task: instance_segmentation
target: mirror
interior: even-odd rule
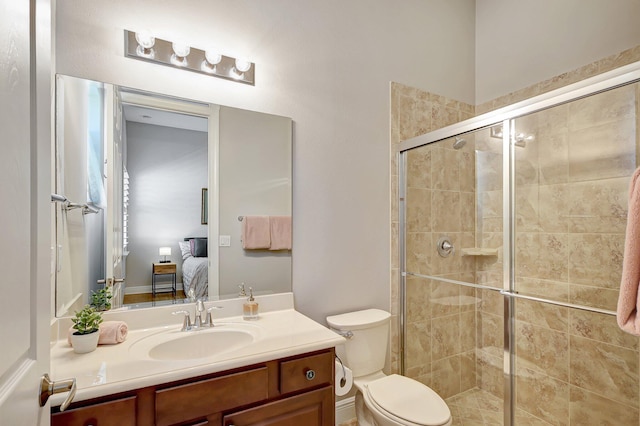
[[[54,198],[55,266],[54,283],[56,316],[68,315],[91,301],[91,297],[106,286],[112,294],[111,309],[144,307],[189,301],[188,295],[212,299],[238,297],[240,284],[253,288],[256,295],[291,291],[291,249],[243,248],[242,228],[254,218],[291,218],[292,120],[288,118],[196,101],[180,99],[58,74],[56,78],[56,117]]]

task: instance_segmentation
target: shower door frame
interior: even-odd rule
[[[540,111],[615,88],[640,81],[640,61],[639,61],[552,91],[428,133],[402,142],[397,149],[398,162],[399,256],[400,275],[399,280],[399,363],[401,374],[405,374],[405,339],[407,310],[406,297],[406,277],[411,276],[433,279],[458,285],[497,292],[503,296],[504,316],[504,354],[503,363],[504,385],[504,426],[514,425],[515,403],[514,397],[515,381],[514,369],[515,361],[514,311],[515,299],[522,299],[615,316],[613,311],[519,294],[515,288],[515,206],[514,145],[512,138],[516,118]],[[499,288],[413,273],[406,270],[406,184],[407,154],[412,149],[501,124],[503,129],[503,253],[503,287]]]

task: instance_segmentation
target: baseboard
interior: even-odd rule
[[[150,285],[147,285],[143,286],[127,286],[125,289],[125,295],[140,294],[144,294],[153,292],[152,291],[152,286]],[[182,283],[177,283],[176,285],[176,289],[178,290],[182,290],[183,288]],[[157,286],[157,288],[164,289],[165,289],[165,286]],[[169,285],[169,289],[170,287],[170,283]]]
[[[335,417],[335,424],[339,425],[352,419],[356,417],[355,404],[355,397],[353,396],[337,401],[336,400]]]

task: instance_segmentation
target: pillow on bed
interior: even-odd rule
[[[190,240],[191,254],[195,257],[207,257],[208,255],[207,242],[207,238],[195,238]]]
[[[191,251],[190,243],[187,241],[180,241],[178,242],[181,252],[183,261],[184,260],[188,259],[187,258],[192,256]]]

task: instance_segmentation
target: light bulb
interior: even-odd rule
[[[189,55],[190,51],[190,46],[185,43],[177,42],[173,42],[172,47],[177,57],[183,58]]]
[[[212,50],[209,50],[205,51],[205,57],[208,63],[212,65],[215,65],[221,62],[222,58],[222,55]]]
[[[136,32],[135,35],[136,40],[140,46],[144,49],[150,49],[154,46],[155,42],[155,37],[148,31],[139,31],[141,32]]]
[[[247,71],[251,68],[251,62],[247,60],[242,58],[239,58],[235,60],[235,67],[238,72],[243,73]]]

